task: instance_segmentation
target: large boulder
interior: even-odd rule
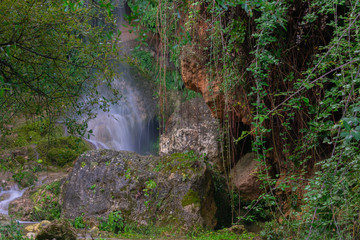
[[[63,202],[63,216],[72,219],[79,216],[90,219],[107,218],[110,213],[120,211],[125,222],[140,225],[146,225],[153,224],[157,226],[170,225],[175,228],[190,229],[200,226],[214,227],[216,223],[215,214],[216,208],[213,196],[213,186],[210,175],[204,162],[192,153],[186,154],[175,154],[165,157],[143,156],[131,152],[107,150],[94,150],[85,153],[78,159],[64,187]]]
[[[261,183],[257,175],[259,169],[257,165],[258,162],[256,161],[254,153],[248,153],[241,158],[235,166],[231,169],[230,173],[231,185],[239,192],[242,199],[251,201],[256,199],[260,196],[261,192]]]
[[[221,167],[221,158],[220,145],[218,140],[219,136],[219,124],[217,120],[212,117],[210,110],[202,98],[196,98],[189,101],[182,103],[178,109],[173,113],[167,122],[165,131],[160,138],[160,154],[170,154],[178,152],[193,151],[200,155],[205,154],[209,161]]]
[[[75,230],[69,222],[63,219],[61,219],[50,223],[47,225],[41,228],[35,239],[38,240],[50,240],[54,239],[59,240],[76,240],[77,238],[76,232]]]

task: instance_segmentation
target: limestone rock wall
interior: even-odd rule
[[[167,122],[165,131],[160,138],[160,149],[159,151],[162,155],[188,151],[193,151],[200,155],[205,154],[209,161],[217,165],[221,165],[221,157],[219,137],[219,125],[218,120],[212,117],[210,110],[202,98],[196,98],[181,104],[178,109],[176,109]]]

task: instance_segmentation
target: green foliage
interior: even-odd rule
[[[135,59],[134,64],[138,67],[144,72],[155,80],[155,83],[160,84],[161,80],[157,77],[159,74],[159,70],[157,66],[157,62],[150,52],[143,50],[136,50],[136,49],[132,51],[132,55]],[[184,88],[183,82],[179,73],[174,69],[170,68],[166,70],[165,77],[165,86],[168,90],[172,90],[181,91],[184,98],[188,100],[199,96],[199,94],[191,90]]]
[[[156,187],[157,187],[157,183],[153,180],[151,179],[145,182],[145,187],[144,190],[143,188],[144,196],[148,197],[153,194]],[[148,207],[148,206],[151,201],[149,200],[148,200],[144,202],[145,206]]]
[[[189,32],[180,36],[176,34],[180,17],[180,13],[177,8],[178,2],[162,1],[164,2],[155,1],[135,0],[128,3],[132,11],[131,15],[128,20],[136,24],[141,22],[141,25],[134,25],[139,37],[138,39],[140,43],[138,47],[132,52],[136,59],[137,65],[151,76],[159,86],[159,90],[156,96],[159,100],[160,116],[159,115],[160,131],[165,130],[165,122],[172,112],[174,103],[174,91],[182,101],[197,97],[200,94],[185,88],[180,73],[180,64],[179,59],[181,48],[190,42],[191,37]],[[161,47],[157,51],[156,62],[149,52],[139,50],[141,45],[147,46],[147,37],[151,31],[159,35],[160,39],[164,39],[166,43],[158,45]]]
[[[306,171],[302,170],[298,176],[292,178],[290,174],[279,187],[287,186],[295,196],[299,196],[296,190],[302,184],[306,185],[305,193],[302,197],[303,203],[300,210],[291,198],[287,201],[291,204],[293,214],[282,224],[270,223],[264,234],[269,239],[282,239],[287,236],[293,236],[298,239],[357,239],[360,235],[358,220],[358,205],[360,198],[358,189],[359,181],[359,175],[357,170],[359,167],[358,148],[359,134],[358,93],[359,89],[358,66],[358,50],[360,43],[357,33],[360,27],[354,16],[359,16],[360,9],[357,3],[351,6],[343,2],[337,2],[336,8],[341,6],[344,11],[341,15],[335,11],[334,5],[323,2],[319,8],[322,12],[332,15],[342,21],[330,21],[326,24],[334,29],[331,40],[327,45],[321,48],[322,52],[314,57],[314,62],[304,74],[306,79],[298,79],[295,85],[296,93],[316,92],[316,96],[307,97],[291,94],[284,105],[276,107],[289,111],[296,108],[300,111],[307,108],[311,117],[304,128],[300,130],[304,137],[299,141],[295,151],[286,151],[295,167],[304,166],[306,162],[318,162],[314,167],[316,171],[311,179],[304,181]],[[309,22],[315,21],[319,15],[308,15],[305,20]],[[286,127],[289,132],[293,129],[288,121]],[[281,189],[286,193],[290,190]],[[290,120],[296,119],[292,115]]]
[[[34,206],[31,212],[30,217],[33,221],[50,220],[55,220],[60,218],[61,212],[60,196],[61,188],[61,181],[56,181],[42,186],[35,192],[31,196]]]
[[[154,189],[158,186],[157,185],[155,181],[151,179],[145,182],[145,188],[143,190],[145,196],[148,196],[152,194]]]
[[[156,61],[154,57],[152,56],[150,52],[142,50],[133,50],[132,52],[132,56],[136,59],[137,63],[137,67],[138,65],[142,70],[150,75],[151,75],[155,74],[156,70]]]
[[[45,140],[40,141],[36,148],[39,153],[41,158],[46,159],[50,163],[54,164],[61,167],[67,164],[72,162],[81,154],[87,150],[89,150],[89,148],[82,139],[70,136],[65,137],[60,137],[53,139],[49,141],[45,139]]]
[[[157,31],[156,27],[157,19],[156,20],[157,12],[157,2],[155,1],[133,0],[135,1],[128,1],[128,5],[132,10],[132,12],[130,16],[128,16],[128,20],[132,21],[133,20],[137,22],[139,22],[149,30],[155,33]],[[135,31],[136,29],[135,25],[134,25]]]
[[[90,114],[89,103],[96,104],[96,87],[100,79],[110,83],[113,75],[108,61],[116,55],[116,45],[115,36],[112,30],[115,26],[111,11],[111,5],[109,1],[83,3],[85,2],[65,2],[58,0],[49,2],[27,1],[16,1],[6,0],[0,2],[0,10],[3,14],[0,23],[0,44],[1,48],[0,55],[0,87],[1,91],[0,106],[0,126],[2,130],[16,116],[22,114],[29,116],[40,115],[53,124],[57,117],[74,115],[64,120],[69,126],[69,132],[84,134],[85,127],[77,125],[73,118],[78,114]],[[86,102],[77,99],[86,92]],[[34,135],[29,137],[39,137]]]
[[[11,225],[0,225],[0,240],[25,240],[29,238],[24,237],[20,227],[20,224],[14,221],[13,221],[9,224]]]
[[[271,218],[271,213],[270,215],[268,204],[268,199],[266,202],[263,198],[257,199],[259,200],[247,201],[239,199],[239,195],[234,193],[233,194],[233,201],[236,205],[233,207],[240,209],[240,210],[237,217],[237,222],[240,222],[245,224],[257,222],[262,222],[267,220]]]
[[[68,163],[74,161],[78,156],[78,154],[73,150],[64,148],[62,149],[53,148],[49,150],[47,154],[47,159],[51,162],[59,166],[63,166]]]
[[[62,136],[64,131],[62,127],[58,125],[50,124],[49,121],[42,119],[36,120],[30,120],[23,123],[18,124],[14,128],[6,130],[4,135],[1,136],[2,140],[0,144],[1,148],[5,149],[9,149],[19,147],[29,147],[32,152],[33,150],[31,146],[33,144],[37,144],[38,142],[51,136],[56,137]]]
[[[46,202],[41,204],[40,206],[35,206],[32,211],[31,215],[31,219],[34,221],[48,220],[52,220],[59,219],[61,214],[61,206],[58,202],[52,201],[48,198],[43,198],[42,200]]]
[[[101,223],[100,221],[99,229],[103,231],[107,231],[115,233],[119,233],[123,231],[125,227],[125,223],[123,218],[122,215],[121,211],[114,211],[110,213],[107,220],[102,219]]]
[[[92,184],[94,185],[91,185],[89,189],[95,194],[96,192],[96,184]]]
[[[84,220],[83,215],[77,217],[73,220],[72,224],[74,228],[75,227],[77,229],[82,229],[86,228],[86,224]]]
[[[203,53],[210,81],[222,82],[220,91],[224,98],[224,107],[222,145],[226,161],[236,155],[240,144],[246,137],[251,138],[253,151],[257,154],[261,171],[259,177],[263,182],[263,188],[266,193],[260,199],[247,207],[255,212],[242,217],[247,221],[254,221],[256,217],[267,218],[263,213],[269,210],[277,220],[285,205],[287,211],[294,212],[294,216],[286,217],[283,224],[270,223],[268,239],[280,239],[294,236],[298,239],[330,239],[335,238],[358,239],[358,218],[354,214],[358,213],[358,178],[357,174],[360,133],[360,128],[358,96],[360,86],[359,77],[359,3],[355,1],[278,1],[257,1],[195,1],[191,2],[172,1],[158,2],[157,18],[160,23],[158,33],[162,41],[161,54],[170,55],[170,59],[179,57],[181,42],[186,44],[184,36],[190,35],[190,40],[201,49],[198,53]],[[244,134],[236,132],[244,118],[248,116],[252,126],[247,129],[241,129]],[[204,20],[207,39],[199,38],[197,24]],[[170,164],[156,165],[156,172],[167,168]],[[319,170],[311,180],[312,170],[316,162]],[[305,196],[301,187],[308,184]],[[177,25],[178,21],[177,17],[182,20],[182,25]],[[162,86],[166,86],[166,78],[163,78]],[[238,113],[242,119],[235,119]],[[163,61],[160,66],[165,66]]]
[[[60,195],[61,187],[61,181],[56,181],[54,182],[53,182],[45,186],[45,189],[56,196],[59,196]]]
[[[201,240],[221,240],[225,239],[230,240],[237,240],[254,239],[257,235],[253,233],[249,233],[245,232],[241,234],[237,234],[230,231],[226,229],[222,230],[216,231],[203,231],[199,233],[196,233],[189,237],[190,239]]]
[[[31,177],[33,173],[41,171],[44,169],[44,165],[51,164],[58,166],[63,166],[74,161],[80,154],[89,149],[89,147],[82,139],[69,136],[64,138],[64,131],[63,127],[59,125],[51,126],[47,120],[34,120],[32,121],[20,122],[1,136],[0,147],[0,161],[1,169],[14,173],[15,182],[16,181],[24,186],[23,187],[31,185],[36,181],[35,176]]]
[[[24,188],[27,187],[31,186],[35,183],[37,182],[37,178],[35,174],[31,171],[27,170],[20,170],[12,176],[15,182],[19,184],[18,185]]]

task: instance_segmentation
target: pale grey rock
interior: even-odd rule
[[[218,140],[219,136],[219,121],[212,117],[209,107],[207,106],[202,98],[196,98],[181,104],[177,110],[171,115],[167,122],[165,131],[160,138],[160,148],[159,152],[161,155],[174,153],[178,152],[193,151],[200,155],[205,154],[209,161],[217,166],[221,166],[221,158],[220,145]]]

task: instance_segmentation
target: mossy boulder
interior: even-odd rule
[[[39,153],[41,158],[52,164],[62,167],[67,164],[72,162],[81,154],[90,148],[82,139],[70,136],[62,137],[50,140],[44,140],[40,141],[36,148]]]
[[[166,129],[160,138],[160,148],[159,150],[160,154],[169,154],[188,151],[193,151],[200,155],[206,154],[209,163],[211,163],[217,168],[222,169],[223,165],[220,148],[221,149],[219,140],[219,122],[211,115],[211,111],[202,98],[195,98],[188,101],[184,102],[177,108],[175,110],[166,123]]]
[[[141,156],[135,153],[122,151],[102,150],[94,150],[85,153],[78,159],[64,186],[63,197],[63,216],[72,219],[82,215],[86,218],[97,219],[98,217],[106,219],[112,211],[120,211],[125,224],[149,225],[153,224],[159,226],[171,225],[175,228],[190,230],[199,227],[208,227],[213,228],[217,222],[215,218],[216,207],[213,195],[213,186],[211,176],[202,158],[193,153],[159,157],[149,156]]]
[[[71,149],[65,148],[52,148],[48,151],[47,155],[47,159],[53,163],[54,163],[59,166],[63,166],[68,163],[73,161],[78,157],[78,153],[75,151]]]
[[[37,240],[47,240],[51,239],[62,240],[76,240],[77,238],[76,232],[75,230],[69,222],[63,219],[61,219],[52,222],[46,226],[42,228],[35,238]]]

